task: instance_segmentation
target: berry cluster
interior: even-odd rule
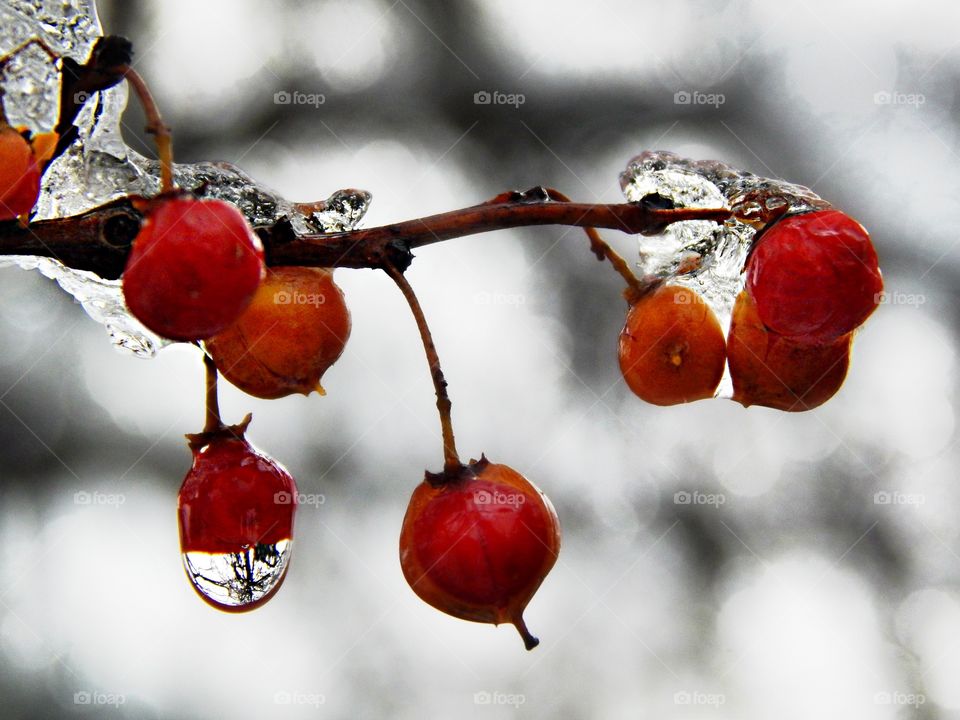
[[[837,209],[791,215],[773,223],[757,236],[746,263],[746,287],[735,300],[732,319],[726,337],[712,309],[696,292],[681,286],[661,285],[632,302],[619,342],[620,369],[630,389],[641,398],[656,405],[670,405],[714,397],[727,364],[733,385],[733,399],[745,406],[760,405],[787,411],[803,411],[819,406],[835,394],[845,379],[854,332],[878,305],[883,285],[875,251],[865,228]]]
[[[220,420],[217,390],[220,375],[251,396],[270,399],[320,391],[323,375],[341,356],[351,331],[350,311],[329,267],[267,266],[261,238],[236,206],[222,200],[202,198],[174,187],[171,137],[142,79],[129,66],[129,43],[105,37],[83,67],[74,62],[63,76],[94,91],[126,78],[144,106],[149,131],[157,137],[161,190],[154,198],[127,198],[142,218],[122,275],[122,294],[131,313],[150,330],[170,340],[202,344],[207,375],[207,422],[202,432],[188,437],[194,459],[179,491],[179,527],[183,565],[194,588],[211,606],[234,613],[258,607],[277,593],[289,567],[299,490],[286,469],[245,440],[249,419],[230,427]],[[815,209],[771,219],[756,236],[744,267],[745,279],[726,333],[706,299],[681,284],[639,281],[628,264],[588,227],[592,253],[611,264],[627,283],[630,306],[619,341],[619,362],[624,379],[634,394],[655,405],[670,405],[714,397],[728,367],[736,402],[792,411],[820,406],[838,390],[846,376],[853,334],[877,306],[883,284],[871,240],[862,226],[824,202]],[[558,558],[561,536],[558,516],[546,495],[514,469],[482,459],[462,463],[456,451],[447,386],[423,311],[401,268],[409,262],[409,227],[379,228],[390,245],[369,264],[389,274],[408,301],[421,336],[437,398],[444,452],[443,471],[427,473],[410,498],[399,538],[400,564],[408,584],[421,599],[451,616],[477,622],[514,625],[529,650],[540,642],[528,631],[522,614]],[[513,224],[559,222],[658,233],[672,222],[691,219],[721,222],[735,212],[722,208],[675,208],[669,199],[654,193],[626,206],[580,206],[553,189],[536,188],[526,193],[504,193],[481,205],[417,221],[415,230],[436,240]],[[70,134],[35,135],[7,123],[0,105],[0,221],[26,220],[38,200],[43,170]],[[58,128],[63,131],[79,110],[78,104],[62,108]]]

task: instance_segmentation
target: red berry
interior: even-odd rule
[[[297,495],[296,483],[290,474],[277,462],[253,448],[244,438],[241,427],[231,429],[240,436],[230,435],[231,430],[192,436],[193,464],[186,476],[179,493],[179,521],[182,556],[188,578],[203,599],[218,609],[234,612],[250,610],[266,602],[277,590],[285,577],[290,555]]]
[[[727,352],[734,392],[732,399],[746,406],[757,405],[793,412],[809,410],[822,404],[832,397],[843,384],[848,369],[852,333],[824,342],[807,342],[789,338],[769,331],[759,319],[756,304],[747,291],[742,291],[734,306],[727,346]]]
[[[785,336],[806,341],[821,342],[832,340],[850,332],[862,324],[878,305],[883,285],[875,250],[867,232],[859,223],[840,211],[826,210],[791,216],[778,222],[759,238],[747,263],[747,288],[756,301],[760,319],[771,330]]]
[[[471,621],[497,624],[508,622],[516,626],[528,650],[540,642],[528,632],[522,616],[524,609],[556,561],[560,546],[560,527],[555,511],[548,499],[535,486],[514,470],[504,465],[492,464],[483,458],[463,467],[461,474],[453,479],[430,476],[414,490],[404,519],[400,541],[400,559],[405,578],[417,595],[430,605],[452,616]]]
[[[324,373],[341,355],[350,333],[350,315],[339,287],[334,283],[332,270],[324,268],[296,267],[275,267],[268,270],[249,307],[234,324],[208,340],[205,345],[220,372],[233,384],[253,396],[269,399],[282,397],[296,393],[308,394],[316,390],[323,392],[320,381]]]
[[[722,377],[726,359],[724,335],[715,314],[700,296],[687,288],[676,286],[662,286],[653,292],[643,296],[630,307],[619,341],[619,360],[622,374],[631,390],[644,401],[659,405],[672,405],[713,397]]]
[[[264,274],[263,247],[239,210],[229,203],[218,200],[202,200],[187,196],[160,200],[147,214],[128,259],[123,278],[123,293],[129,309],[146,327],[162,336],[175,340],[188,341],[206,339],[221,331],[237,319],[250,303]]]
[[[3,124],[0,128],[0,221],[11,220],[30,213],[38,198],[40,191],[41,168],[28,140],[14,128]]]

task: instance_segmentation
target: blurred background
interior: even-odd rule
[[[873,233],[888,297],[856,339],[849,379],[833,401],[810,413],[788,414],[716,400],[669,408],[648,407],[629,392],[619,374],[615,345],[625,312],[617,276],[594,259],[580,230],[549,227],[476,236],[423,248],[408,273],[431,322],[451,389],[459,448],[513,466],[539,485],[557,506],[564,532],[562,556],[525,614],[542,646],[527,654],[513,629],[460,622],[427,607],[408,588],[398,567],[397,539],[407,499],[426,469],[440,469],[440,442],[432,389],[412,318],[391,281],[375,271],[337,271],[353,314],[353,334],[344,355],[323,379],[329,395],[261,402],[225,387],[221,403],[228,422],[253,410],[252,441],[291,469],[303,493],[323,495],[324,503],[300,507],[290,573],[281,592],[262,609],[238,617],[215,612],[196,597],[181,568],[175,511],[177,490],[191,460],[182,436],[202,425],[202,369],[197,350],[173,346],[148,362],[119,354],[71,299],[38,274],[0,270],[0,532],[8,581],[0,589],[0,700],[5,718],[64,717],[173,718],[731,718],[960,718],[960,494],[955,423],[960,191],[957,125],[960,5],[942,0],[761,2],[514,2],[166,0],[100,0],[102,28],[133,40],[138,64],[175,132],[178,161],[229,160],[293,201],[321,200],[340,187],[364,187],[374,198],[365,227],[471,205],[508,189],[552,185],[581,201],[619,202],[618,172],[642,149],[663,148],[807,185],[861,221]],[[129,146],[152,157],[137,108],[123,117]],[[621,252],[636,256],[635,238],[603,232]]]

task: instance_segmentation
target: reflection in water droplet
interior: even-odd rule
[[[269,599],[282,583],[288,567],[292,544],[292,540],[285,540],[272,544],[261,544],[243,547],[234,553],[185,552],[182,557],[186,573],[197,592],[208,602],[219,609],[230,611],[246,611],[259,606]]]

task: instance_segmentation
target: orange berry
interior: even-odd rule
[[[0,221],[10,220],[29,213],[37,201],[40,191],[41,170],[34,152],[26,138],[14,128],[6,125],[0,125]]]
[[[802,342],[776,334],[765,327],[758,314],[755,299],[745,290],[738,296],[734,309],[727,346],[728,359],[734,390],[733,400],[746,406],[759,405],[787,411],[805,411],[821,405],[834,395],[843,383],[848,369],[852,332],[826,342]]]
[[[320,381],[324,373],[340,356],[350,334],[351,320],[342,292],[334,282],[332,270],[324,268],[298,267],[269,267],[250,305],[237,321],[205,343],[207,350],[224,377],[241,390],[256,397],[272,399],[297,393],[308,394],[315,390],[323,393]]]
[[[641,298],[630,307],[619,341],[619,360],[622,374],[631,390],[642,399],[655,405],[671,405],[713,397],[724,371],[725,359],[724,334],[713,311],[697,293],[681,286],[663,286]]]

